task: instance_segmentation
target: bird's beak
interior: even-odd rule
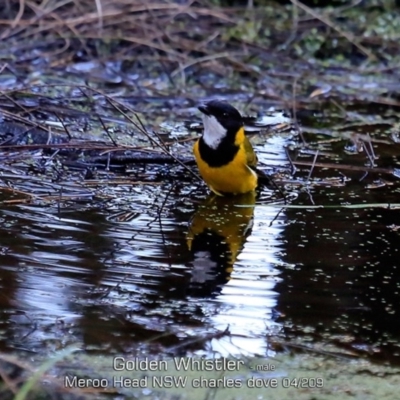
[[[203,114],[208,115],[209,115],[209,111],[206,104],[203,104],[198,107],[198,108]]]

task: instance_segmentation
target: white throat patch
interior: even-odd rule
[[[218,121],[214,116],[210,115],[210,116],[203,114],[203,120],[204,130],[203,139],[206,144],[210,147],[215,150],[218,146],[222,140],[227,135],[227,131]]]

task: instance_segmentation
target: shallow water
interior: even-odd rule
[[[0,228],[0,285],[1,289],[0,346],[2,350],[21,349],[42,353],[73,343],[98,352],[140,354],[221,354],[253,354],[272,355],[281,348],[309,347],[317,350],[332,351],[398,364],[400,360],[398,320],[400,297],[398,234],[399,210],[376,207],[378,203],[396,203],[398,198],[397,185],[368,190],[362,172],[348,172],[347,177],[353,180],[336,186],[314,184],[333,172],[315,170],[313,184],[288,186],[288,192],[296,193],[285,207],[278,195],[271,199],[267,190],[259,198],[247,197],[223,200],[210,197],[202,186],[195,188],[176,188],[169,183],[159,186],[130,189],[119,188],[123,202],[94,201],[59,205],[55,204],[3,205]],[[261,159],[266,153],[271,165],[284,162],[283,139],[277,136],[257,148]],[[219,334],[228,328],[231,336]],[[345,208],[350,203],[358,208]]]

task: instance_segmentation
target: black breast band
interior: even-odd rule
[[[211,167],[221,167],[229,163],[233,160],[239,149],[240,148],[230,141],[228,137],[224,138],[220,143],[216,150],[212,148],[207,145],[202,136],[199,141],[199,152],[202,159]]]

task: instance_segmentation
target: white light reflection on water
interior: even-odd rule
[[[279,257],[281,242],[279,237],[284,227],[284,214],[280,214],[276,221],[270,226],[271,221],[276,217],[279,208],[273,207],[256,207],[254,226],[251,234],[248,238],[231,274],[231,278],[223,287],[221,292],[212,303],[205,306],[211,315],[210,319],[215,327],[223,332],[228,326],[231,336],[212,341],[211,350],[226,356],[239,353],[250,355],[259,354],[270,356],[274,354],[268,347],[268,334],[279,331],[280,327],[273,319],[273,310],[277,303],[278,294],[274,289],[279,279],[280,270],[276,267],[282,264]]]

